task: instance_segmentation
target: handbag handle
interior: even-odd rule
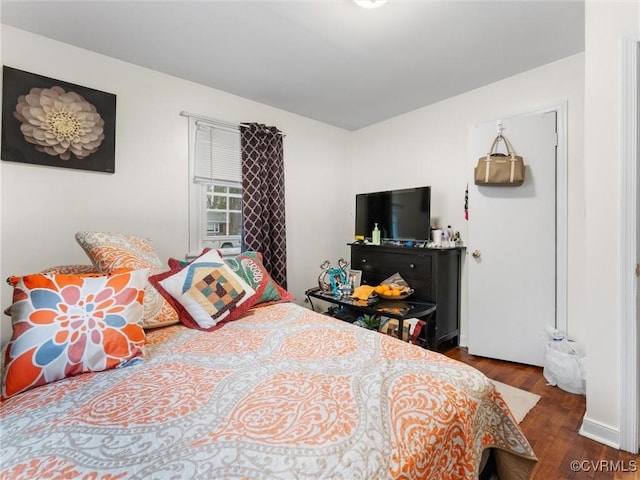
[[[487,160],[488,162],[492,154],[501,140],[504,141],[508,156],[513,160],[515,156],[511,147],[510,143],[506,137],[500,134],[495,137],[487,155]]]

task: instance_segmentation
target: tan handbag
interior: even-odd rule
[[[525,168],[523,157],[515,155],[507,138],[500,133],[494,140],[486,156],[480,158],[477,165],[474,169],[474,179],[476,185],[499,186],[519,186],[524,182]],[[494,152],[500,141],[504,141],[508,155]]]

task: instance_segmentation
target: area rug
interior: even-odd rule
[[[540,399],[540,396],[506,384],[494,380],[490,380],[494,383],[496,389],[502,396],[512,413],[518,423],[520,423],[531,409],[535,406]]]

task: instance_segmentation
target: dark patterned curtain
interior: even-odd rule
[[[262,252],[263,262],[273,279],[283,287],[287,288],[285,206],[283,147],[283,134],[276,128],[254,123],[241,125],[243,208],[243,245],[241,249]]]

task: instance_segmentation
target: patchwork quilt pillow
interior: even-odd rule
[[[260,297],[254,306],[259,307],[276,303],[292,301],[294,296],[274,281],[262,263],[262,255],[260,252],[246,251],[238,255],[222,257],[223,261],[237,274],[240,276],[257,291],[261,291]],[[169,265],[171,269],[182,268],[190,263],[182,261],[173,258],[169,258]]]
[[[148,268],[151,276],[164,270],[163,262],[159,258],[151,241],[145,238],[118,233],[98,232],[77,232],[75,236],[76,240],[87,254],[96,268],[101,272],[107,273],[119,268],[142,269]],[[177,312],[172,307],[166,300],[150,283],[145,288],[145,296],[143,326],[147,328],[161,327],[179,323]]]
[[[142,356],[145,336],[142,326],[144,289],[147,283],[148,269],[119,271],[109,274],[68,275],[64,274],[35,274],[22,277],[11,277],[7,280],[13,287],[13,303],[11,311],[12,337],[6,349],[4,367],[2,373],[2,399],[7,398],[35,387],[85,372],[96,372],[127,365]]]
[[[260,289],[257,293],[252,287],[229,267],[215,250],[210,250],[182,268],[174,269],[150,277],[150,281],[165,298],[171,298],[180,313],[180,318],[185,325],[203,330],[212,330],[239,317],[256,303],[260,297]]]

